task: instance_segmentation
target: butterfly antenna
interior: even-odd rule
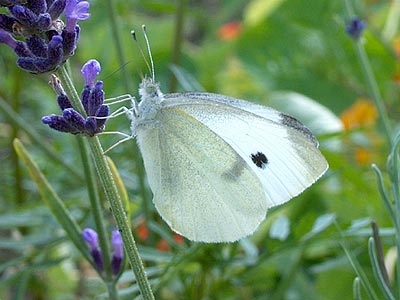
[[[131,34],[140,52],[142,57],[144,60],[149,71],[152,75],[153,77],[153,70],[150,66],[148,61],[142,49],[139,44],[136,36],[136,32],[133,30],[131,30]],[[152,64],[152,59],[151,62]]]
[[[150,60],[151,67],[151,71],[153,82],[155,82],[155,72],[153,59],[151,51],[150,45],[147,34],[146,27],[145,25],[142,25],[142,29],[146,43],[147,48]]]

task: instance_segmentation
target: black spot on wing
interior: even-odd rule
[[[282,118],[282,124],[292,128],[298,131],[308,138],[317,148],[319,144],[317,140],[310,130],[303,124],[295,118],[291,116],[284,114],[281,113],[280,115]]]
[[[265,154],[261,152],[256,152],[258,153],[252,153],[250,156],[250,157],[255,165],[260,168],[263,169],[265,169],[266,165],[268,162],[268,160]]]

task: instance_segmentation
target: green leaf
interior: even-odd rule
[[[88,261],[92,262],[88,249],[83,240],[81,235],[81,231],[78,225],[72,217],[72,216],[67,209],[64,204],[52,188],[32,158],[19,140],[20,139],[14,139],[14,147],[19,157],[28,170],[31,177],[37,187],[42,198],[62,227],[65,231],[69,238],[85,257]]]
[[[267,1],[263,0],[254,0],[249,3],[244,13],[244,22],[252,26],[253,26],[258,24],[267,18],[275,9],[279,7],[284,0],[271,0]]]

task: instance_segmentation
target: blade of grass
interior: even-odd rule
[[[17,139],[15,139],[13,144],[16,152],[23,163],[26,167],[32,179],[36,185],[42,198],[66,233],[69,238],[82,254],[90,263],[92,260],[90,254],[81,236],[81,230],[61,200],[52,188],[47,180],[21,142]]]

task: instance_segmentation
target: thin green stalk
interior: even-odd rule
[[[396,233],[397,256],[400,257],[400,203],[399,194],[400,190],[399,186],[400,182],[399,174],[398,157],[399,153],[398,152],[400,145],[400,134],[398,134],[395,139],[395,143],[394,144],[390,155],[389,166],[389,171],[391,176],[392,194],[393,194],[396,211],[396,222],[397,220]],[[398,274],[397,275],[398,299],[400,299],[400,275],[399,277],[400,269],[400,259],[396,260]]]
[[[121,234],[128,257],[144,300],[152,300],[154,297],[149,283],[145,273],[144,267],[131,231],[129,221],[126,216],[123,205],[112,176],[110,169],[108,165],[98,138],[97,136],[87,139],[99,178],[104,190],[105,195],[109,202],[119,230]],[[61,79],[65,85],[65,89],[74,108],[85,115],[84,109],[70,77],[65,68],[61,67],[59,71]]]
[[[364,288],[370,299],[377,300],[379,299],[368,277],[361,266],[356,258],[346,245],[346,241],[344,237],[340,227],[337,222],[336,220],[334,223],[339,233],[340,238],[339,243],[344,251],[352,267]]]
[[[379,117],[382,123],[385,135],[389,145],[392,145],[392,131],[382,97],[381,96],[377,82],[374,75],[367,55],[361,39],[355,41],[356,54],[360,62],[361,67],[365,77],[370,96],[371,96],[377,109]],[[345,5],[346,13],[348,19],[353,18],[355,15],[349,0],[344,0]]]
[[[188,0],[180,0],[177,6],[175,26],[175,35],[174,39],[172,56],[171,63],[173,65],[180,65],[182,40],[184,24],[184,19],[187,1]],[[172,92],[176,92],[177,82],[176,78],[171,71],[171,75],[169,91]]]
[[[356,300],[361,300],[361,296],[360,281],[359,277],[357,277],[354,279],[353,286],[353,299]]]
[[[385,106],[384,107],[384,102],[381,95],[374,75],[366,53],[365,49],[363,45],[359,40],[355,44],[356,48],[356,52],[362,68],[367,84],[370,94],[374,102],[378,112],[378,114],[382,123],[384,131],[388,144],[392,146],[392,132],[388,117]]]
[[[116,48],[117,53],[117,57],[119,61],[119,66],[124,66],[126,63],[121,40],[118,28],[118,24],[116,19],[115,12],[112,0],[108,0],[104,2],[106,3],[108,15],[109,18],[112,35],[111,36],[114,41],[114,43],[113,43]],[[124,87],[127,93],[128,92],[133,89],[130,85],[130,82],[128,74],[126,68],[122,67],[121,70],[123,81]],[[130,32],[127,32],[127,36],[128,34]]]

